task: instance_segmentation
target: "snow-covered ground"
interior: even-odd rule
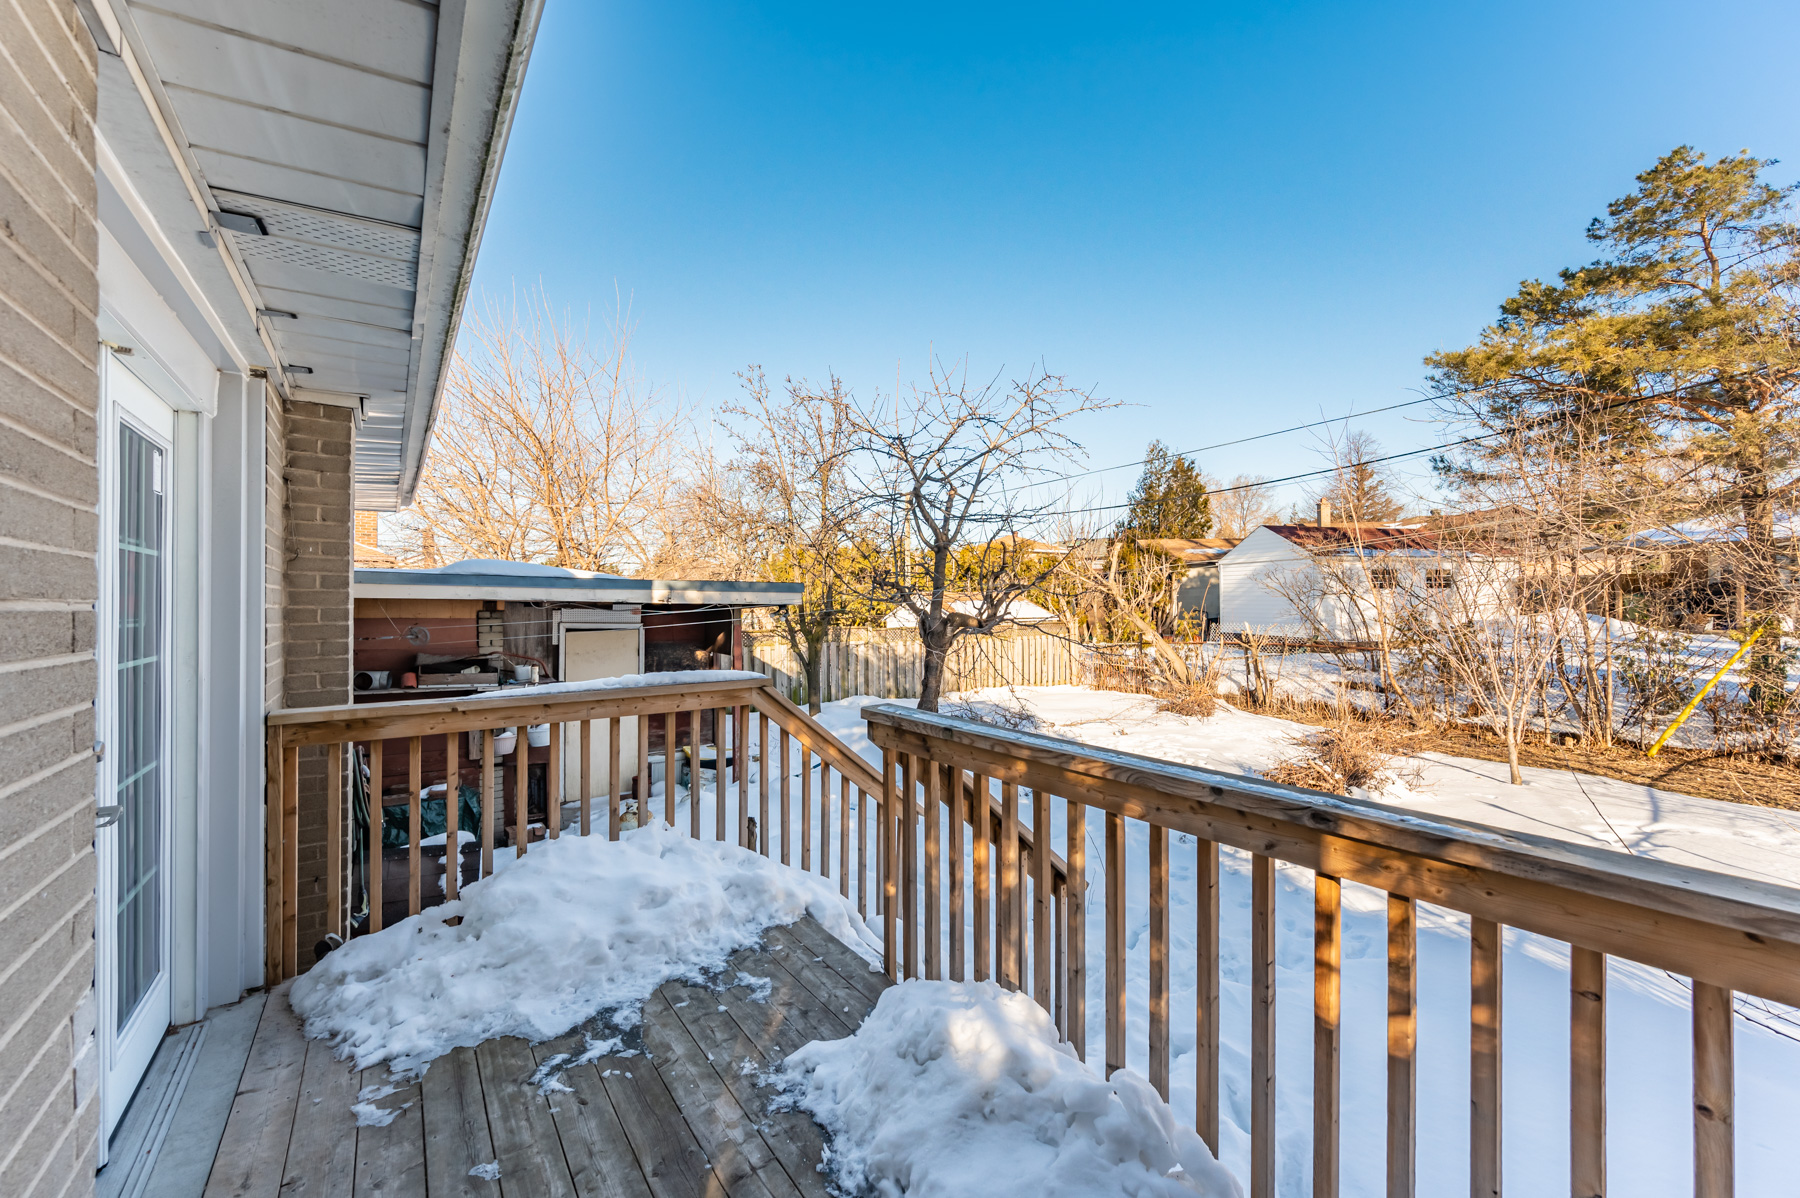
[[[1527,770],[1525,787],[1507,785],[1504,765],[1432,754],[1422,761],[1417,780],[1378,796],[1381,802],[1592,844],[1627,847],[1646,856],[1788,884],[1800,877],[1800,816],[1559,771]],[[1615,1193],[1684,1195],[1691,1188],[1690,1017],[1685,983],[1661,971],[1615,960],[1609,972],[1609,1169]],[[1511,1193],[1555,1193],[1567,1186],[1568,1032],[1567,946],[1532,934],[1508,931],[1505,966],[1505,1173]],[[1044,723],[1043,731],[1087,743],[1227,771],[1248,772],[1273,764],[1307,726],[1223,708],[1208,720],[1161,714],[1143,697],[1060,686],[956,696],[1025,706]],[[1468,921],[1451,911],[1420,907],[1419,1193],[1457,1193],[1468,1185]],[[1344,1195],[1382,1194],[1385,1092],[1385,895],[1348,883],[1344,889],[1344,950],[1342,1142]],[[1792,1117],[1800,1111],[1800,1025],[1788,1011],[1746,1003],[1737,1025],[1737,1145],[1740,1194],[1790,1192]],[[1312,935],[1311,874],[1285,865],[1278,870],[1278,1193],[1310,1194]],[[1249,872],[1247,856],[1226,849],[1221,856],[1223,1163],[1247,1179],[1249,1112]],[[1183,1119],[1194,1112],[1194,862],[1190,839],[1176,835],[1171,852],[1174,1065],[1171,1104]],[[1147,1071],[1148,915],[1147,830],[1128,823],[1128,970],[1130,1063]],[[876,699],[850,699],[827,706],[821,721],[871,760],[878,760],[858,712]],[[1089,894],[1104,893],[1100,821],[1089,818]],[[1089,1000],[1089,1045],[1103,1043],[1104,1014],[1096,983]],[[1089,979],[1104,977],[1104,938],[1090,931]],[[1064,837],[1062,804],[1053,804],[1055,839]]]
[[[447,1051],[503,1035],[548,1040],[603,1012],[621,1027],[635,1024],[639,1005],[662,983],[674,977],[700,978],[723,967],[731,953],[758,942],[766,928],[810,914],[831,933],[878,962],[881,941],[827,882],[730,844],[697,840],[655,823],[611,843],[604,836],[568,837],[534,844],[525,858],[497,854],[495,875],[467,886],[458,900],[435,906],[375,934],[352,939],[294,982],[289,999],[310,1037],[326,1038],[361,1069],[389,1060],[399,1072],[418,1072]]]

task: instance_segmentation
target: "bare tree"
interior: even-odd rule
[[[1333,464],[1333,471],[1308,493],[1310,504],[1324,498],[1345,522],[1378,524],[1393,521],[1401,515],[1402,507],[1393,494],[1394,480],[1381,459],[1381,446],[1371,435],[1361,430],[1350,430],[1325,437],[1325,449]]]
[[[1054,504],[1024,497],[1033,481],[1080,450],[1067,428],[1072,416],[1116,406],[1037,368],[1012,382],[971,383],[965,362],[952,366],[934,360],[926,385],[912,387],[906,396],[864,404],[847,395],[839,401],[856,447],[850,456],[862,511],[876,520],[886,554],[869,594],[893,601],[914,617],[925,653],[918,707],[937,711],[946,660],[953,645],[965,636],[991,632],[1009,622],[1013,605],[1050,575],[1059,560],[1022,535],[1041,525]]]
[[[412,560],[458,556],[537,562],[597,571],[641,570],[658,549],[659,516],[682,473],[673,450],[683,443],[684,414],[637,379],[630,366],[628,327],[615,322],[602,349],[592,348],[582,334],[561,324],[541,297],[526,308],[496,308],[466,325],[447,378],[444,400],[433,431],[435,444],[420,483],[416,504],[403,518],[402,553]]]
[[[1242,539],[1262,525],[1276,522],[1279,518],[1279,509],[1265,477],[1238,474],[1227,483],[1217,487],[1209,485],[1211,509],[1215,522],[1215,532],[1220,538]]]
[[[761,548],[763,576],[804,585],[799,603],[775,609],[774,621],[802,668],[810,711],[821,710],[823,653],[831,628],[871,616],[865,593],[872,551],[867,514],[859,510],[849,489],[850,457],[855,446],[851,395],[834,374],[821,389],[789,377],[779,396],[773,395],[760,367],[752,366],[740,375],[748,398],[724,410],[738,422],[728,428],[735,443],[735,461],[744,481],[747,518],[740,523]]]

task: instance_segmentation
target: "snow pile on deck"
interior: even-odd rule
[[[360,1069],[385,1061],[411,1073],[454,1048],[509,1034],[540,1041],[563,1033],[603,1011],[623,1025],[635,1022],[637,1007],[670,977],[698,978],[724,966],[730,954],[759,940],[765,928],[811,915],[832,934],[878,961],[879,942],[832,883],[731,844],[695,840],[657,823],[625,834],[620,841],[574,836],[532,844],[526,857],[496,856],[497,873],[465,887],[461,899],[428,909],[376,934],[352,940],[294,982],[289,999],[310,1037],[328,1039]]]
[[[841,1191],[950,1198],[1029,1194],[1043,1198],[1100,1194],[1234,1198],[1242,1191],[1194,1131],[1179,1121],[1143,1077],[1123,1069],[1104,1082],[1061,1042],[1050,1018],[1029,996],[988,983],[913,982],[887,990],[860,1029],[848,1039],[810,1042],[787,1058],[782,1071],[796,1105],[810,1112],[831,1136],[829,1162]]]

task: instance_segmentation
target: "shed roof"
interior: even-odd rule
[[[354,598],[424,598],[531,601],[547,603],[709,604],[740,606],[788,606],[800,601],[804,585],[761,581],[637,579],[530,563],[495,561],[467,561],[433,569],[356,568],[353,577]]]

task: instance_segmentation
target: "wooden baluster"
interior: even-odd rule
[[[702,743],[704,710],[697,709],[692,713],[688,756],[690,813],[689,826],[690,837],[697,840],[702,836],[702,804],[704,795],[702,765]]]
[[[840,896],[848,900],[850,892],[850,872],[851,852],[852,786],[849,776],[840,772],[838,777],[840,802],[838,827],[839,831],[838,869]]]
[[[1470,1140],[1471,1198],[1501,1198],[1501,1141],[1502,1128],[1501,1019],[1503,928],[1493,920],[1471,919],[1471,1107]]]
[[[1067,975],[1066,945],[1067,919],[1066,886],[1055,882],[1053,875],[1051,886],[1053,942],[1052,965],[1054,1012],[1054,1021],[1059,1037],[1065,1041],[1068,1037],[1068,1016],[1066,983]]]
[[[790,864],[790,843],[791,739],[789,730],[783,726],[780,733],[781,766],[779,787],[780,845],[780,858],[782,865]],[[801,742],[801,764],[805,766],[808,753],[806,744]],[[802,776],[803,794],[806,784],[804,770]]]
[[[918,836],[916,823],[918,804],[918,757],[907,753],[900,768],[900,892],[900,909],[902,913],[902,934],[905,938],[905,976],[918,978]]]
[[[1086,949],[1085,804],[1071,798],[1066,805],[1065,861],[1067,870],[1066,895],[1066,921],[1068,929],[1067,990],[1067,1038],[1079,1056],[1086,1060]],[[983,949],[977,945],[978,960],[985,964]],[[985,808],[980,823],[985,827],[987,822]],[[978,865],[978,877],[985,871]],[[982,782],[985,794],[985,778]]]
[[[484,877],[493,875],[494,859],[497,793],[495,755],[495,737],[492,729],[484,729],[481,733],[482,752],[481,783],[481,854],[480,875]]]
[[[948,850],[949,878],[949,960],[950,980],[960,982],[967,980],[964,905],[965,876],[964,855],[965,847],[963,773],[961,769],[947,766],[949,843]]]
[[[1001,787],[1002,799],[1000,850],[1000,893],[997,917],[1000,933],[999,984],[1010,990],[1020,990],[1022,982],[1022,953],[1020,843],[1017,783],[1003,780]]]
[[[529,752],[527,728],[521,724],[515,730],[516,737],[512,757],[512,776],[515,825],[514,837],[515,857],[524,856],[527,850],[529,817],[528,772]]]
[[[750,738],[748,730],[747,708],[742,704],[733,708],[732,731],[732,751],[737,794],[737,843],[748,848],[751,793],[749,787]],[[767,836],[766,829],[759,829],[759,847],[766,852]]]
[[[284,748],[282,778],[282,961],[284,978],[297,976],[299,972],[298,931],[299,870],[298,858],[300,789],[299,778],[299,746],[289,745]]]
[[[1216,841],[1197,840],[1196,883],[1196,1130],[1216,1156],[1219,1149],[1219,1009],[1220,993],[1219,970],[1219,847]]]
[[[445,869],[443,888],[445,901],[455,901],[461,885],[460,870],[461,855],[460,840],[460,732],[452,732],[445,735],[446,768],[445,775],[446,804]]]
[[[902,967],[897,945],[897,845],[893,830],[893,814],[897,803],[895,777],[898,764],[893,751],[883,748],[882,753],[882,779],[883,791],[876,816],[879,860],[881,867],[881,905],[884,963],[888,976],[895,981],[900,980]]]
[[[1315,875],[1314,952],[1313,1168],[1313,1198],[1337,1198],[1339,1191],[1339,1137],[1341,982],[1342,947],[1341,936],[1341,883],[1338,878],[1321,873]]]
[[[665,789],[663,813],[663,822],[671,828],[675,826],[674,819],[677,808],[677,799],[679,766],[678,757],[679,742],[678,729],[678,713],[672,710],[665,713],[664,720],[665,747],[664,752]]]
[[[1733,1012],[1733,991],[1697,980],[1693,981],[1692,1012],[1693,1036],[1694,1198],[1731,1198],[1735,1186]]]
[[[591,798],[592,794],[591,755],[592,721],[585,719],[579,722],[579,750],[578,755],[580,818],[580,835],[585,837],[591,834]]]
[[[715,839],[722,844],[727,841],[727,799],[729,774],[728,761],[729,708],[715,709],[715,735],[714,739],[715,755]]]
[[[1388,901],[1388,991],[1387,1198],[1411,1198],[1415,1191],[1416,1133],[1416,1023],[1417,1007],[1416,962],[1417,953],[1416,904],[1412,898],[1390,894]]]
[[[653,778],[650,758],[649,735],[653,715],[640,713],[636,720],[636,733],[638,769],[635,787],[636,810],[636,826],[640,828],[645,826],[651,817],[651,792],[653,788]]]
[[[367,848],[368,859],[365,866],[369,906],[368,931],[375,932],[383,928],[382,891],[383,876],[382,835],[384,820],[384,809],[382,801],[382,786],[384,742],[378,739],[370,742],[369,817],[369,842]]]
[[[408,915],[416,915],[420,912],[422,899],[421,841],[422,829],[421,792],[423,783],[422,774],[422,738],[413,736],[409,741],[408,836]]]
[[[868,888],[867,855],[868,824],[867,820],[868,794],[858,786],[852,795],[849,779],[845,777],[846,802],[853,807],[856,862],[855,877],[855,887],[858,916],[867,919],[866,893]]]
[[[925,958],[924,975],[927,980],[942,980],[943,898],[941,863],[941,823],[939,807],[943,800],[943,767],[929,758],[921,760],[924,788],[924,916]]]
[[[1110,811],[1105,814],[1105,882],[1106,972],[1105,976],[1106,1014],[1105,1075],[1110,1077],[1113,1072],[1127,1064],[1126,1029],[1126,877],[1124,823],[1122,815]]]
[[[771,774],[773,744],[771,734],[772,723],[765,713],[753,712],[752,716],[759,728],[757,768],[758,778],[760,825],[759,848],[765,857],[772,856],[769,844],[771,824]]]
[[[1571,945],[1570,990],[1570,1148],[1571,1194],[1578,1198],[1600,1198],[1606,1193],[1605,1010],[1607,965],[1604,953]]]
[[[546,771],[546,816],[547,834],[550,839],[559,839],[562,814],[562,784],[563,780],[562,743],[562,724],[553,720],[548,727],[549,732]]]
[[[800,807],[799,818],[800,866],[804,871],[811,868],[811,838],[810,833],[812,814],[812,750],[806,742],[802,740],[800,756]]]
[[[327,875],[326,888],[327,904],[326,929],[341,936],[345,933],[343,917],[343,863],[345,856],[342,810],[344,799],[344,744],[334,741],[328,748],[327,774],[328,788],[326,815]]]
[[[1033,917],[1033,997],[1048,1011],[1053,1011],[1055,982],[1053,886],[1051,821],[1050,810],[1052,796],[1040,788],[1033,788],[1033,851],[1032,855]]]
[[[821,755],[819,767],[820,784],[819,801],[818,868],[820,876],[828,879],[830,875],[831,856],[832,806],[833,791],[831,783],[831,767]]]
[[[610,841],[618,841],[621,833],[621,815],[623,780],[622,769],[622,718],[613,717],[608,720],[608,836]]]
[[[971,918],[973,923],[973,980],[986,981],[993,976],[992,955],[993,947],[989,847],[992,841],[992,826],[988,800],[989,784],[985,775],[975,774],[972,778],[971,794],[972,866],[973,877]]]
[[[1169,1022],[1169,884],[1168,833],[1165,827],[1151,823],[1148,831],[1149,849],[1149,1028],[1149,1080],[1166,1102],[1169,1096],[1170,1049]]]
[[[1251,1022],[1251,1198],[1275,1198],[1275,1089],[1276,911],[1274,859],[1256,853],[1252,858],[1252,895]]]

